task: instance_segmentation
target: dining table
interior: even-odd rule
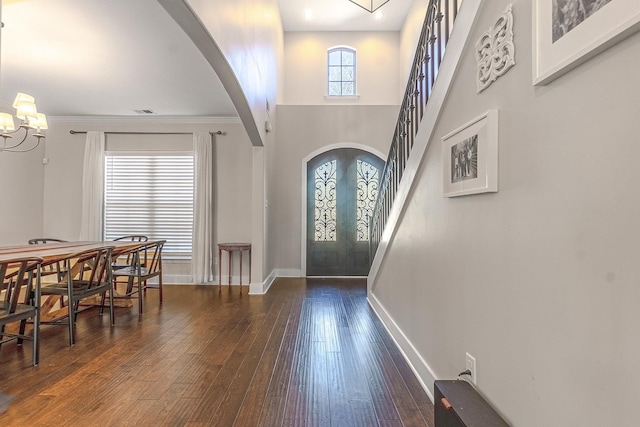
[[[61,262],[73,256],[73,254],[87,250],[95,249],[106,246],[113,247],[112,256],[116,256],[135,251],[144,246],[155,242],[150,240],[146,242],[130,241],[82,241],[54,242],[42,244],[31,244],[4,246],[0,246],[0,261],[22,257],[37,257],[43,259],[43,264],[57,262]],[[59,297],[50,296],[42,299],[41,310],[41,320],[43,323],[54,321],[60,317],[68,315],[68,307],[60,307],[58,303]],[[128,307],[134,304],[129,300],[125,300],[115,305]]]
[[[67,242],[54,242],[34,245],[30,244],[7,246],[0,246],[0,260],[2,260],[25,256],[33,256],[42,258],[44,262],[54,261],[66,259],[71,255],[78,252],[106,246],[110,246],[114,247],[114,254],[135,250],[149,243],[150,242],[120,241],[71,241]]]

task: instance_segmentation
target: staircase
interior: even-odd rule
[[[412,185],[417,169],[429,143],[434,128],[445,99],[482,0],[430,0],[419,39],[412,67],[396,124],[387,160],[381,175],[380,189],[370,224],[370,257],[372,264],[369,276],[370,283],[374,280],[389,242],[393,235],[395,228]]]

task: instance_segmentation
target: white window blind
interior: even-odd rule
[[[192,153],[142,154],[114,154],[107,152],[105,158],[104,239],[110,240],[127,235],[138,234],[147,235],[151,240],[162,239],[168,240],[163,249],[163,258],[190,259],[192,252],[193,209],[194,187],[194,165]]]

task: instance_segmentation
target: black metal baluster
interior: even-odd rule
[[[431,96],[433,87],[458,11],[461,1],[455,0],[430,0],[426,14],[404,96],[401,106],[386,164],[381,175],[380,188],[369,226],[371,257],[372,261],[381,240],[405,168],[410,157],[412,148],[428,101]]]

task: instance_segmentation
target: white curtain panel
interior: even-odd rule
[[[91,131],[87,133],[85,148],[83,168],[82,207],[80,237],[80,241],[102,241],[103,216],[104,180],[105,136],[104,132]]]
[[[193,234],[192,283],[207,283],[214,281],[214,227],[213,218],[214,184],[213,180],[214,172],[214,153],[213,138],[209,132],[198,132],[193,134],[194,162],[194,219]]]

